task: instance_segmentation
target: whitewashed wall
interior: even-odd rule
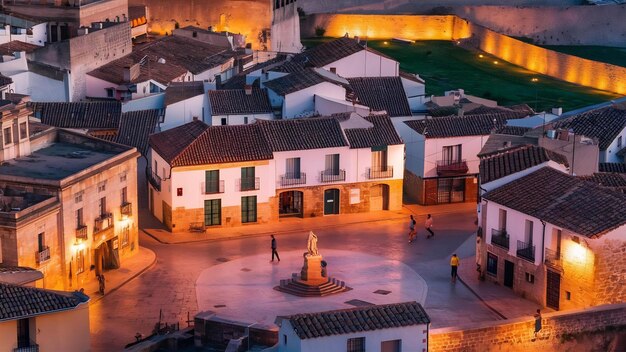
[[[417,176],[424,177],[424,164],[425,142],[424,136],[419,134],[404,123],[405,119],[394,119],[393,121],[394,127],[405,143],[406,157],[404,168]]]
[[[352,151],[349,147],[337,147],[335,148],[314,149],[306,150],[278,152],[274,152],[275,168],[275,182],[276,188],[280,187],[280,177],[286,173],[286,160],[289,158],[301,157],[301,172],[306,174],[306,185],[296,185],[299,186],[317,186],[323,184],[330,184],[320,182],[320,173],[325,170],[325,156],[328,154],[339,154],[339,168],[346,171],[346,182],[332,182],[335,183],[343,183],[356,182],[356,175],[354,170],[350,170],[351,159],[355,158]]]
[[[489,136],[469,136],[465,137],[437,138],[427,138],[425,143],[423,164],[424,166],[424,177],[437,177],[436,165],[437,161],[443,159],[442,154],[442,148],[445,146],[451,146],[461,144],[462,154],[461,158],[466,160],[469,169],[468,174],[475,174],[479,172],[479,165],[480,161],[477,155],[485,144]]]
[[[399,75],[399,64],[396,60],[389,59],[365,50],[362,50],[358,52],[343,58],[325,66],[322,67],[328,71],[332,68],[336,68],[336,74],[344,78],[361,77],[374,77],[397,76]]]
[[[264,114],[252,114],[230,115],[215,115],[210,117],[210,125],[217,126],[221,125],[221,119],[226,117],[227,125],[241,125],[245,124],[245,117],[249,118],[248,119],[248,124],[252,123],[258,119],[266,120],[270,120],[274,119],[273,113],[268,113]]]
[[[366,106],[358,104],[352,104],[352,102],[346,101],[344,96],[343,100],[329,97],[315,95],[314,98],[315,107],[314,108],[320,115],[325,116],[329,116],[335,113],[354,112],[362,116],[366,116],[370,114],[370,108]]]
[[[612,163],[625,162],[624,158],[621,158],[616,155],[617,152],[626,147],[626,128],[624,128],[615,138],[608,147],[606,151],[600,151],[600,158],[601,162],[608,162]],[[618,139],[621,135],[622,144],[619,148],[617,147]]]
[[[201,94],[194,97],[174,103],[166,106],[164,123],[161,124],[162,131],[183,125],[192,121],[195,116],[202,121],[208,121],[208,110],[206,94]]]
[[[345,99],[345,88],[328,82],[324,82],[298,91],[285,96],[282,109],[283,113],[283,118],[292,118],[300,114],[307,112],[315,112],[315,107],[314,96],[317,95],[324,96],[336,99]]]
[[[107,98],[107,93],[106,89],[116,87],[118,86],[115,84],[87,74],[85,75],[86,79],[86,96],[96,98]]]
[[[169,166],[160,155],[153,150],[150,150],[150,162],[149,167],[162,178],[160,192],[155,189],[153,192],[154,197],[153,204],[154,206],[153,211],[153,215],[162,222],[163,220],[163,213],[162,200],[174,208],[172,205],[171,180],[165,178],[169,175],[170,168]],[[157,170],[154,169],[154,163],[155,159],[157,163]],[[147,184],[151,187],[149,183]]]

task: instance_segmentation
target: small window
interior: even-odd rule
[[[283,334],[283,345],[287,345],[287,335],[285,334]]]
[[[76,265],[77,269],[76,270],[77,274],[80,273],[84,272],[85,263],[84,256],[84,249],[80,249],[82,250],[78,250],[76,254]]]
[[[38,250],[39,252],[43,252],[44,251],[46,247],[45,242],[45,232],[44,234],[43,232],[38,234]]]
[[[331,67],[330,69],[330,73],[331,72],[336,74],[336,67]]]
[[[487,273],[494,276],[497,276],[497,269],[498,257],[492,253],[488,253],[487,258]]]
[[[192,37],[196,38],[197,36],[197,31],[193,31],[192,33]]]
[[[569,300],[567,301],[571,300],[571,292],[569,291],[564,292],[566,293],[566,300]]]
[[[106,93],[108,98],[113,98],[114,96],[114,89],[112,88],[106,88]]]
[[[357,338],[349,338],[347,341],[347,352],[365,352],[365,337],[361,337]]]
[[[11,127],[9,127],[4,129],[4,144],[7,145],[11,143],[12,143],[11,132]]]
[[[123,187],[121,190],[120,194],[121,196],[121,204],[124,205],[128,203],[128,200],[127,187]]]
[[[619,136],[617,140],[617,148],[621,148],[622,146],[622,136]]]
[[[106,190],[106,181],[103,181],[98,184],[98,192],[102,192]]]
[[[98,204],[98,213],[101,217],[102,216],[106,215],[107,211],[106,206],[106,197],[102,197],[99,201]]]
[[[20,139],[25,139],[27,136],[27,124],[26,122],[22,122],[21,124],[20,122]]]
[[[177,188],[177,196],[183,196],[183,188]]]
[[[85,192],[81,191],[75,194],[75,203],[79,203],[82,202],[83,198],[83,193]]]
[[[225,118],[221,118],[221,125],[227,125],[227,119]]]
[[[246,115],[244,118],[244,124],[248,124],[249,122],[248,123],[248,118]]]
[[[535,279],[534,275],[527,272],[525,274],[525,278],[526,282],[533,284],[534,284]]]
[[[78,208],[80,209],[76,210],[76,228],[79,229],[83,227],[84,225],[83,208]]]
[[[124,172],[120,174],[120,182],[126,182],[127,180],[127,174],[128,173]]]

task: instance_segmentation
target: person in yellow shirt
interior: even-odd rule
[[[454,283],[456,282],[457,275],[457,271],[459,264],[459,259],[456,254],[453,254],[450,261],[451,271],[451,282]]]

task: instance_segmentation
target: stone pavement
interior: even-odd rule
[[[120,268],[116,270],[110,270],[105,273],[105,295],[112,293],[134,278],[140,275],[151,267],[156,261],[156,254],[151,250],[140,246],[137,254],[130,258],[123,260]],[[104,297],[104,296],[99,293],[99,285],[96,280],[92,280],[88,284],[84,285],[84,293],[91,297],[90,302],[91,304],[95,303]]]
[[[364,213],[346,214],[318,217],[300,218],[286,218],[280,219],[279,223],[263,224],[254,224],[234,227],[216,228],[209,228],[203,232],[181,232],[173,233],[166,230],[160,223],[148,222],[142,224],[143,230],[150,236],[160,242],[165,244],[184,243],[204,241],[216,241],[241,237],[264,236],[269,234],[288,233],[364,223],[407,218],[411,214],[419,216],[443,214],[458,212],[465,212],[476,208],[474,203],[462,203],[460,204],[449,204],[426,207],[414,204],[404,205],[401,211],[381,211]],[[144,218],[152,217],[149,213]]]

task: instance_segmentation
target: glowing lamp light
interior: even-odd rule
[[[496,66],[499,62],[497,61],[493,61],[493,62]]]
[[[386,41],[382,42],[386,45],[389,43]]]
[[[483,54],[479,54],[479,58],[484,58],[484,55]]]
[[[84,243],[77,243],[79,242],[75,243],[74,242],[73,246],[72,246],[75,252],[82,250],[84,250],[86,246],[85,245]]]
[[[532,77],[531,82],[537,82],[540,80],[537,78],[533,78]]]

